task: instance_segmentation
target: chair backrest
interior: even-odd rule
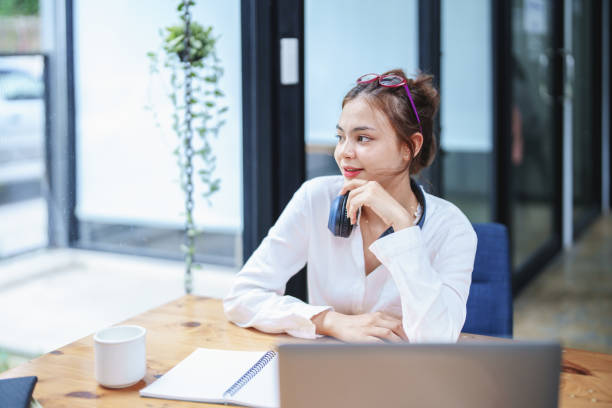
[[[505,226],[497,223],[472,224],[478,238],[478,242],[470,290],[467,305],[467,317],[462,331],[469,333],[495,336],[512,337],[513,319],[512,290],[508,232]]]

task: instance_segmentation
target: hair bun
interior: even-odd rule
[[[422,105],[430,110],[429,112],[432,117],[437,113],[439,106],[440,99],[438,90],[435,87],[433,83],[434,75],[419,73],[415,79],[408,79],[408,85],[412,92],[416,93],[424,99],[424,104]]]
[[[420,104],[419,110],[424,108],[429,110],[427,111],[432,118],[437,113],[439,106],[439,94],[433,83],[434,75],[420,73],[414,78],[410,78],[402,69],[398,68],[387,71],[381,75],[398,75],[406,79],[407,84],[412,94],[422,100],[423,103]]]

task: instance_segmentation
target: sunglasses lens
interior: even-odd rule
[[[357,83],[365,83],[370,82],[378,78],[378,75],[374,74],[368,74],[364,75],[359,78],[358,77]]]
[[[397,75],[387,75],[389,76],[382,77],[380,80],[380,84],[384,86],[397,86],[403,83],[405,79]]]

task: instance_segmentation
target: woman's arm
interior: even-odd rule
[[[347,211],[352,220],[356,219],[357,210],[364,206],[373,211],[388,225],[392,225],[395,232],[377,240],[368,248],[390,272],[397,286],[400,295],[402,307],[402,324],[409,341],[456,341],[464,324],[466,312],[466,306],[477,243],[476,235],[467,218],[454,206],[441,207],[433,219],[428,220],[427,227],[435,236],[428,241],[434,246],[435,258],[431,260],[420,228],[412,225],[415,219],[380,185],[375,181],[353,180],[345,183],[341,193],[351,190],[347,205]]]
[[[391,273],[400,294],[402,310],[402,324],[409,341],[414,342],[436,341],[455,342],[458,338],[466,318],[466,306],[477,243],[476,234],[466,218],[457,210],[455,214],[449,214],[446,220],[436,220],[440,227],[435,229],[431,244],[436,246],[436,254],[431,262],[421,229],[415,226],[397,231],[375,241],[369,248]]]
[[[287,281],[306,265],[311,218],[308,196],[308,187],[306,182],[297,191],[263,241],[237,275],[230,293],[224,299],[224,310],[227,318],[242,327],[253,327],[262,331],[276,333],[286,332],[297,337],[316,338],[315,326],[311,320],[313,316],[332,308],[327,306],[313,306],[291,296],[283,296]]]
[[[330,310],[326,310],[313,317],[312,320],[316,327],[316,333],[333,337],[349,342],[382,342],[386,341],[395,342],[407,341],[408,339],[403,329],[401,320],[382,312],[378,312],[355,315],[346,315]]]

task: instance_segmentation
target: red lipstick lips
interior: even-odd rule
[[[354,168],[350,167],[343,167],[343,172],[345,177],[350,178],[356,177],[363,169]]]

